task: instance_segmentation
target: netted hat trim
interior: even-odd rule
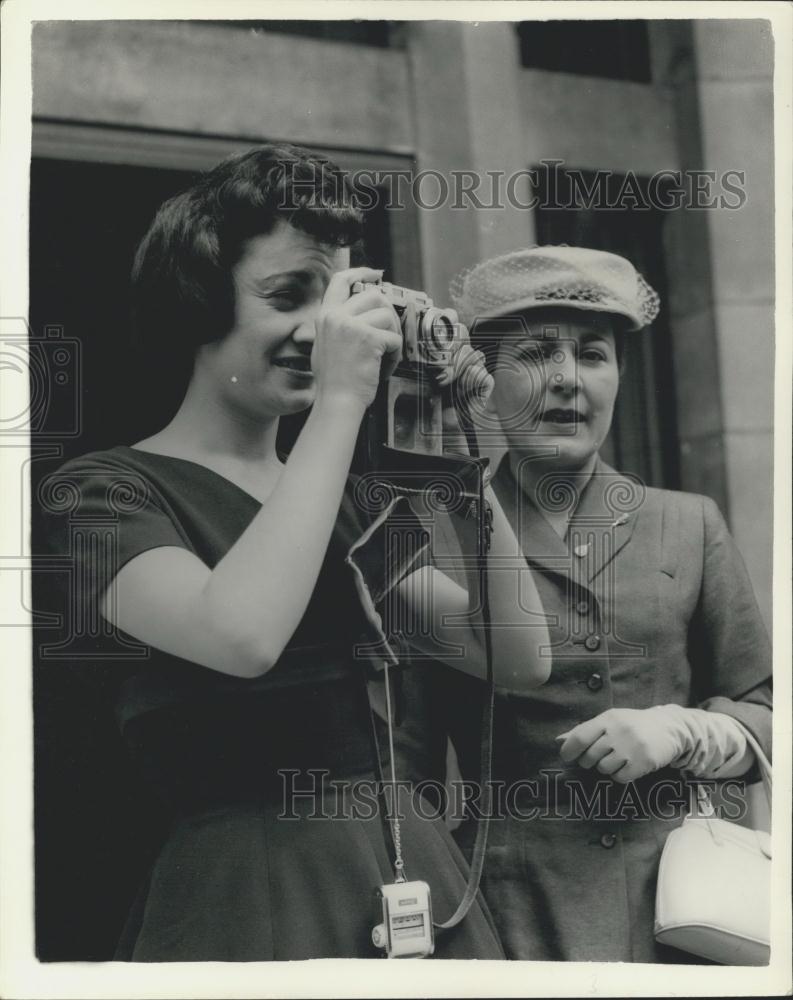
[[[648,325],[654,321],[660,310],[660,297],[656,291],[651,287],[641,274],[637,272],[637,283],[638,287],[637,291],[639,304],[640,314],[643,326]]]
[[[606,252],[566,246],[536,246],[508,253],[468,268],[454,278],[450,286],[451,299],[462,320],[470,325],[476,319],[492,318],[528,308],[550,304],[614,313],[626,317],[636,330],[654,321],[660,307],[660,297],[625,258]]]

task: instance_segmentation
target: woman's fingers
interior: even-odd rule
[[[636,766],[636,764],[630,761],[626,761],[623,765],[613,772],[611,776],[615,781],[625,784],[638,779],[648,772]]]
[[[577,726],[568,733],[560,748],[560,756],[567,764],[575,761],[597,740],[605,734],[606,728],[598,716]]]
[[[401,343],[401,329],[398,316],[391,306],[380,301],[377,308],[370,308],[357,315],[357,318],[366,322],[369,326],[377,328],[384,331],[392,332],[400,337]]]
[[[447,384],[459,378],[468,368],[476,363],[477,356],[481,353],[474,350],[470,344],[458,341],[454,341],[449,349],[445,363],[437,368],[438,380]]]
[[[495,382],[485,366],[485,358],[481,351],[474,350],[470,344],[459,344],[452,352],[449,363],[438,369],[436,373],[436,380],[440,386],[454,385],[455,390],[463,400],[475,397],[488,398],[493,388]]]
[[[385,347],[381,367],[381,379],[389,378],[402,358],[403,339],[401,333],[394,333],[377,330],[383,339]]]
[[[340,305],[350,299],[352,286],[356,281],[369,282],[379,282],[382,278],[384,271],[367,267],[359,267],[341,270],[332,275],[323,298],[323,306]]]
[[[625,757],[625,755],[616,750],[612,750],[599,760],[596,766],[598,771],[603,774],[608,776],[613,775],[628,763]]]
[[[565,735],[559,752],[565,762],[575,762],[583,768],[596,767],[601,773],[609,775],[619,782],[632,781],[664,766],[679,755],[680,748],[668,731],[668,724],[658,720],[660,708],[643,710],[616,708],[607,710],[600,715],[579,725]]]
[[[578,766],[588,769],[598,765],[603,758],[615,751],[607,735],[604,734],[597,739],[581,754],[577,761]]]
[[[340,315],[361,319],[370,325],[399,333],[401,329],[399,317],[377,285],[352,295],[350,290],[355,281],[361,280],[352,272],[353,281],[345,279],[347,291],[331,290],[330,284],[323,303],[323,308],[327,311],[339,311]],[[336,299],[337,293],[346,295],[340,301]],[[350,276],[350,271],[338,273]],[[334,279],[340,276],[334,274]],[[328,299],[328,292],[332,294]]]
[[[379,291],[367,290],[338,303],[322,305],[315,322],[315,335],[312,351],[312,366],[317,378],[317,397],[330,398],[341,394],[369,406],[375,396],[379,382],[394,369],[401,355],[402,338],[397,315]],[[331,290],[331,299],[343,288],[349,287],[353,281],[367,276],[367,269],[355,269],[344,273],[344,281]]]
[[[387,308],[396,314],[378,285],[352,295],[344,302],[344,312],[348,315],[362,315],[369,311],[382,308]]]
[[[401,355],[402,345],[402,339],[401,334],[377,327],[369,327],[369,332],[383,345],[383,355],[392,355],[396,354]]]
[[[494,387],[494,379],[485,366],[484,357],[480,352],[475,352],[471,364],[463,374],[460,380],[461,385],[468,396],[474,396],[486,400],[490,395]]]

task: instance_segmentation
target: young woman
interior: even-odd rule
[[[456,306],[485,351],[496,384],[491,398],[509,448],[493,480],[494,489],[516,531],[550,623],[553,666],[548,684],[525,695],[497,695],[494,729],[493,779],[504,783],[498,817],[491,823],[483,887],[508,957],[535,960],[686,962],[686,955],[653,941],[653,916],[658,859],[667,833],[679,823],[690,799],[680,769],[704,779],[748,776],[754,757],[737,720],[769,751],[771,734],[770,647],[745,569],[716,505],[707,497],[649,488],[607,466],[598,454],[610,428],[627,340],[656,317],[659,299],[627,260],[613,254],[575,247],[534,247],[486,261],[462,275],[452,288]],[[413,714],[405,733],[408,758],[437,773],[443,732],[451,732],[464,778],[476,780],[479,759],[474,726],[481,702],[480,683],[440,667],[411,677]],[[469,848],[472,830],[464,823],[458,839]]]
[[[346,557],[372,520],[357,504],[348,473],[361,418],[401,354],[400,322],[377,288],[351,295],[354,281],[375,282],[382,272],[350,267],[349,248],[360,236],[362,219],[337,168],[294,147],[267,146],[230,158],[160,210],[139,250],[134,269],[137,323],[154,360],[178,347],[192,357],[192,374],[184,400],[171,422],[154,436],[71,461],[55,477],[76,491],[82,526],[110,524],[114,539],[107,549],[79,545],[65,518],[53,516],[55,545],[75,558],[80,598],[125,636],[151,647],[145,667],[118,684],[117,713],[131,753],[174,809],[174,824],[130,917],[117,957],[137,961],[248,960],[373,956],[374,890],[393,879],[392,846],[383,817],[339,801],[338,785],[372,778],[374,766],[365,665],[353,652],[368,625]],[[463,641],[467,655],[453,663],[476,677],[485,672],[484,642],[466,592],[431,567],[420,551],[394,566],[395,547],[383,548],[383,533],[374,532],[363,547],[374,594],[395,586],[417,622],[418,647],[436,656]],[[463,894],[468,870],[441,825],[419,821],[408,809],[400,831],[407,875],[430,882],[436,919],[447,919]],[[512,629],[493,636],[499,683],[525,691],[546,679],[548,668],[538,652],[548,634],[534,627]],[[502,953],[485,908],[478,901],[460,926],[439,937],[436,956],[498,958]],[[519,595],[513,576],[493,573],[490,588],[494,616],[520,626],[538,607],[535,589]],[[279,417],[312,408],[288,460],[275,451]],[[518,545],[498,508],[492,552],[505,559],[519,557]],[[465,622],[453,629],[442,624],[451,613]]]

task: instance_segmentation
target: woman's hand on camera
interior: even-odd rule
[[[486,368],[484,354],[464,342],[453,347],[448,363],[436,371],[436,381],[443,390],[443,404],[442,419],[444,450],[466,454],[468,445],[458,419],[458,407],[462,405],[474,415],[484,410],[495,383]]]
[[[326,291],[321,308],[315,322],[316,331],[312,354],[312,366],[317,382],[317,401],[338,401],[351,402],[365,409],[373,402],[380,381],[392,372],[401,357],[402,337],[398,316],[379,289],[373,288],[351,295],[352,285],[357,281],[374,282],[380,279],[382,272],[362,267],[343,270],[333,275]]]
[[[452,387],[458,398],[464,402],[476,400],[486,403],[494,386],[494,380],[487,370],[484,353],[474,349],[469,343],[457,342],[452,346],[447,363],[436,370],[436,380],[439,385]]]

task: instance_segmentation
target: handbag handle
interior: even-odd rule
[[[733,720],[738,724],[746,739],[747,743],[751,748],[755,755],[760,773],[762,782],[768,805],[770,811],[772,807],[772,772],[771,765],[762,748],[754,736],[745,725],[737,720]]]
[[[755,755],[769,809],[771,812],[772,804],[772,772],[771,765],[761,746],[754,736],[745,725],[733,717],[731,717],[743,734],[749,747],[751,748]],[[696,784],[696,814],[703,818],[710,818],[715,814],[708,791],[701,784]]]

